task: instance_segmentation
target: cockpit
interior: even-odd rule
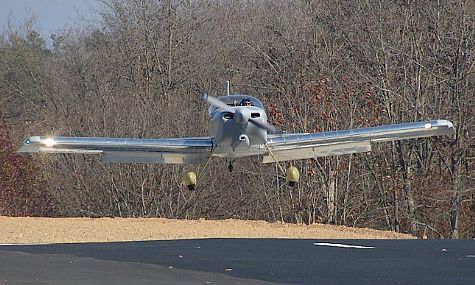
[[[265,109],[261,101],[254,97],[246,95],[230,95],[228,96],[224,96],[218,97],[218,99],[226,104],[231,107],[245,106],[253,106],[261,109]],[[218,108],[212,105],[209,108],[209,114],[213,113],[213,112]]]

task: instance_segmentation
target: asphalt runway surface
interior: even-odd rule
[[[279,239],[203,239],[201,240],[188,240],[100,243],[36,245],[0,245],[0,284],[196,284],[475,284],[475,240],[301,240]]]

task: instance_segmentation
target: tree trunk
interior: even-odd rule
[[[450,217],[451,235],[451,239],[460,239],[459,230],[459,212],[458,208],[460,203],[460,186],[461,168],[461,164],[459,159],[454,158],[452,163],[453,175],[453,191],[451,199]]]
[[[327,193],[327,210],[328,208],[327,216],[327,220],[330,224],[335,222],[336,200],[336,174],[337,172],[332,170],[331,172],[330,170],[330,174]]]
[[[397,140],[396,144],[396,148],[398,153],[400,167],[401,167],[403,182],[403,189],[406,196],[408,209],[408,215],[410,220],[411,230],[412,235],[417,235],[417,224],[415,210],[415,202],[413,190],[412,185],[410,178],[410,168],[408,167],[404,158],[402,146],[401,142]]]

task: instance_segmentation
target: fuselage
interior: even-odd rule
[[[233,157],[248,156],[250,153],[257,154],[261,151],[262,147],[267,141],[267,130],[259,127],[251,121],[256,121],[267,122],[267,116],[261,102],[255,97],[244,95],[230,95],[217,98],[229,107],[225,109],[218,108],[214,106],[210,106],[209,111],[209,128],[210,136],[213,137],[214,155],[224,157]]]

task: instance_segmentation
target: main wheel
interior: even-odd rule
[[[197,181],[196,174],[193,172],[188,172],[185,174],[184,181],[184,182],[189,190],[191,191],[196,189],[196,185]]]
[[[286,178],[289,184],[289,186],[294,187],[295,187],[298,181],[299,181],[300,175],[298,170],[296,167],[290,166],[292,167],[287,168],[286,174]]]

